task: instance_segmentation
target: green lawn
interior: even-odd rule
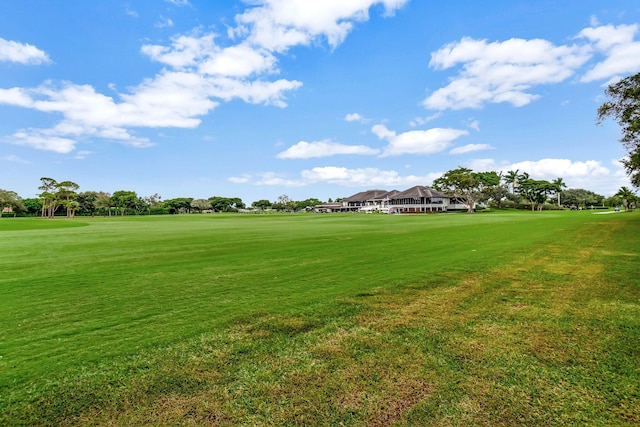
[[[0,218],[0,425],[96,424],[101,425],[390,425],[638,425],[640,417],[640,213],[595,215],[590,212],[506,212],[465,215],[199,215],[162,217],[47,219]]]

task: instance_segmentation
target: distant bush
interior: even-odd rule
[[[170,208],[162,207],[153,207],[149,209],[149,214],[152,215],[166,215],[170,214]]]
[[[0,218],[6,218],[21,217],[25,217],[30,216],[25,213],[21,212],[12,212],[10,213],[6,212],[4,213],[0,213]]]

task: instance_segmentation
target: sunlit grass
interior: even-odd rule
[[[168,218],[81,219],[90,226],[48,230],[0,222],[1,271],[0,330],[0,404],[3,424],[57,424],[162,425],[183,423],[233,425],[538,425],[632,425],[640,422],[639,362],[640,314],[638,273],[640,218],[636,213],[600,216],[582,212],[514,213],[470,215],[390,216],[381,215],[191,216]]]

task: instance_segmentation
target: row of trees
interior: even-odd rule
[[[467,168],[461,167],[449,171],[434,181],[433,186],[438,190],[465,200],[469,212],[473,212],[475,204],[491,201],[499,207],[507,200],[517,203],[524,201],[531,206],[531,210],[540,209],[549,202],[550,196],[556,196],[558,207],[561,203],[561,190],[567,186],[561,177],[553,181],[531,179],[528,173],[519,174],[519,170],[509,171],[504,175],[495,171],[487,172],[476,172]]]
[[[38,188],[40,192],[37,198],[22,199],[18,194],[12,191],[0,189],[0,212],[6,208],[10,208],[14,212],[25,213],[29,215],[39,215],[44,218],[52,218],[57,215],[65,215],[70,218],[77,214],[84,215],[122,215],[195,213],[208,211],[217,212],[236,212],[248,208],[241,198],[214,196],[207,199],[197,199],[186,197],[163,200],[159,194],[155,194],[145,197],[138,196],[135,191],[120,190],[113,193],[90,191],[79,192],[80,185],[71,181],[63,181],[59,182],[52,178],[43,177]],[[260,210],[272,209],[282,211],[294,211],[324,203],[318,199],[312,198],[300,201],[291,200],[287,195],[282,195],[274,202],[265,199],[254,202],[251,207]]]
[[[179,213],[220,212],[237,212],[248,208],[240,198],[214,196],[207,199],[179,198],[163,200],[159,193],[142,198],[133,191],[122,190],[112,193],[90,191],[78,192],[79,185],[71,181],[58,182],[50,177],[41,178],[40,193],[37,198],[23,199],[13,191],[0,189],[0,211],[9,208],[13,211],[50,218],[63,214],[70,218],[78,213],[82,215],[175,214]],[[584,189],[567,189],[562,177],[551,181],[531,179],[528,173],[519,173],[519,170],[509,171],[504,174],[495,172],[475,172],[470,169],[460,167],[449,171],[434,181],[433,187],[466,201],[470,213],[477,203],[489,203],[499,208],[506,205],[540,210],[552,204],[569,207],[622,206],[627,210],[640,205],[640,200],[631,189],[623,187],[613,196],[608,198]],[[321,200],[314,198],[296,201],[285,195],[280,195],[274,202],[264,199],[253,202],[251,207],[255,210],[299,211],[322,204]]]
[[[476,172],[467,168],[460,167],[447,172],[433,183],[433,187],[450,195],[460,197],[468,207],[468,212],[473,212],[473,207],[479,203],[491,203],[500,209],[507,203],[517,206],[528,207],[532,210],[541,210],[546,206],[554,204],[558,207],[576,207],[607,206],[611,207],[623,205],[627,211],[640,203],[640,199],[636,196],[634,192],[626,187],[622,187],[614,196],[608,198],[584,189],[572,189],[564,190],[566,185],[563,179],[559,177],[552,181],[532,179],[528,173],[517,170],[510,170],[505,173],[491,172]]]

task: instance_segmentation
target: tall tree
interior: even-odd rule
[[[112,205],[111,194],[104,192],[98,192],[96,196],[96,200],[94,201],[94,205],[96,209],[101,210],[104,216],[108,211],[108,215],[111,216],[111,209]]]
[[[191,202],[191,207],[201,213],[202,213],[203,210],[211,209],[212,206],[208,199],[196,199]]]
[[[511,170],[506,172],[504,176],[502,178],[506,184],[511,186],[511,193],[514,194],[515,192],[515,187],[517,182],[519,169],[514,170],[516,171]]]
[[[484,192],[488,199],[493,201],[495,205],[498,209],[502,208],[504,200],[508,198],[511,194],[508,189],[507,185],[498,185],[487,188]]]
[[[500,176],[495,172],[475,172],[467,168],[460,167],[449,171],[433,182],[434,188],[450,195],[464,198],[466,204],[468,208],[468,213],[473,213],[476,204],[488,197],[486,191],[490,188],[499,185],[500,181]]]
[[[295,211],[295,202],[288,195],[285,194],[278,196],[277,201],[272,204],[272,208],[281,211]]]
[[[525,172],[522,172],[524,173],[518,175],[516,178],[516,186],[517,186],[519,182],[524,181],[530,179],[530,177],[529,173]]]
[[[212,209],[219,212],[235,212],[239,209],[244,209],[245,205],[240,198],[236,197],[230,198],[228,197],[214,196],[207,199],[211,204]]]
[[[42,206],[41,201],[37,198],[26,198],[28,199],[23,199],[23,203],[25,207],[27,215],[35,215],[41,212]]]
[[[253,207],[256,208],[264,210],[269,208],[272,206],[272,202],[269,202],[271,201],[264,199],[260,199],[262,200],[254,201],[252,204]]]
[[[78,210],[81,214],[94,216],[95,211],[96,207],[95,203],[97,199],[98,193],[94,191],[86,191],[79,193],[76,197],[76,201],[79,203]]]
[[[630,206],[635,197],[635,193],[631,190],[625,186],[622,186],[618,191],[615,195],[615,196],[619,197],[622,201],[625,211],[631,211]]]
[[[162,201],[161,203],[162,196],[157,193],[154,193],[154,194],[150,196],[144,197],[144,200],[147,206],[148,211],[149,215],[151,212],[152,207],[153,209],[157,208],[161,205]]]
[[[555,187],[551,182],[544,180],[536,180],[528,178],[529,179],[523,179],[518,181],[518,192],[531,203],[531,207],[532,211],[538,208],[538,210],[542,210],[543,206],[549,195],[553,192]]]
[[[637,187],[640,187],[640,72],[608,86],[604,93],[611,99],[598,107],[597,123],[599,124],[608,118],[614,118],[622,128],[622,137],[620,140],[628,151],[628,157],[622,160],[626,170],[631,179],[632,184]]]
[[[562,189],[567,187],[562,178],[560,177],[557,178],[551,182],[554,187],[554,190],[556,194],[557,198],[557,205],[560,206],[561,202],[560,197],[562,190]]]
[[[604,196],[600,195],[588,190],[582,189],[569,189],[561,192],[561,198],[566,205],[574,206],[579,207],[577,206],[587,207],[593,205],[599,205],[604,201]]]
[[[165,200],[162,204],[165,208],[169,209],[169,213],[173,214],[177,214],[190,213],[191,211],[191,203],[193,200],[193,198],[176,198],[170,199]]]
[[[79,205],[78,203],[73,201],[77,195],[76,191],[79,189],[79,185],[77,183],[70,181],[63,181],[56,184],[56,197],[59,203],[65,207],[67,211],[67,217],[69,218],[74,216],[75,211]]]
[[[295,202],[295,206],[297,210],[302,210],[308,208],[312,208],[323,203],[322,201],[316,198],[309,198],[307,199]]]
[[[113,193],[111,197],[111,201],[113,206],[120,209],[121,215],[125,215],[128,210],[135,210],[138,199],[137,194],[133,191],[120,190]]]
[[[58,184],[56,180],[52,178],[46,177],[40,178],[41,184],[38,189],[42,191],[39,195],[41,202],[42,206],[42,210],[41,214],[42,218],[53,218],[56,211],[59,205],[55,192]]]

